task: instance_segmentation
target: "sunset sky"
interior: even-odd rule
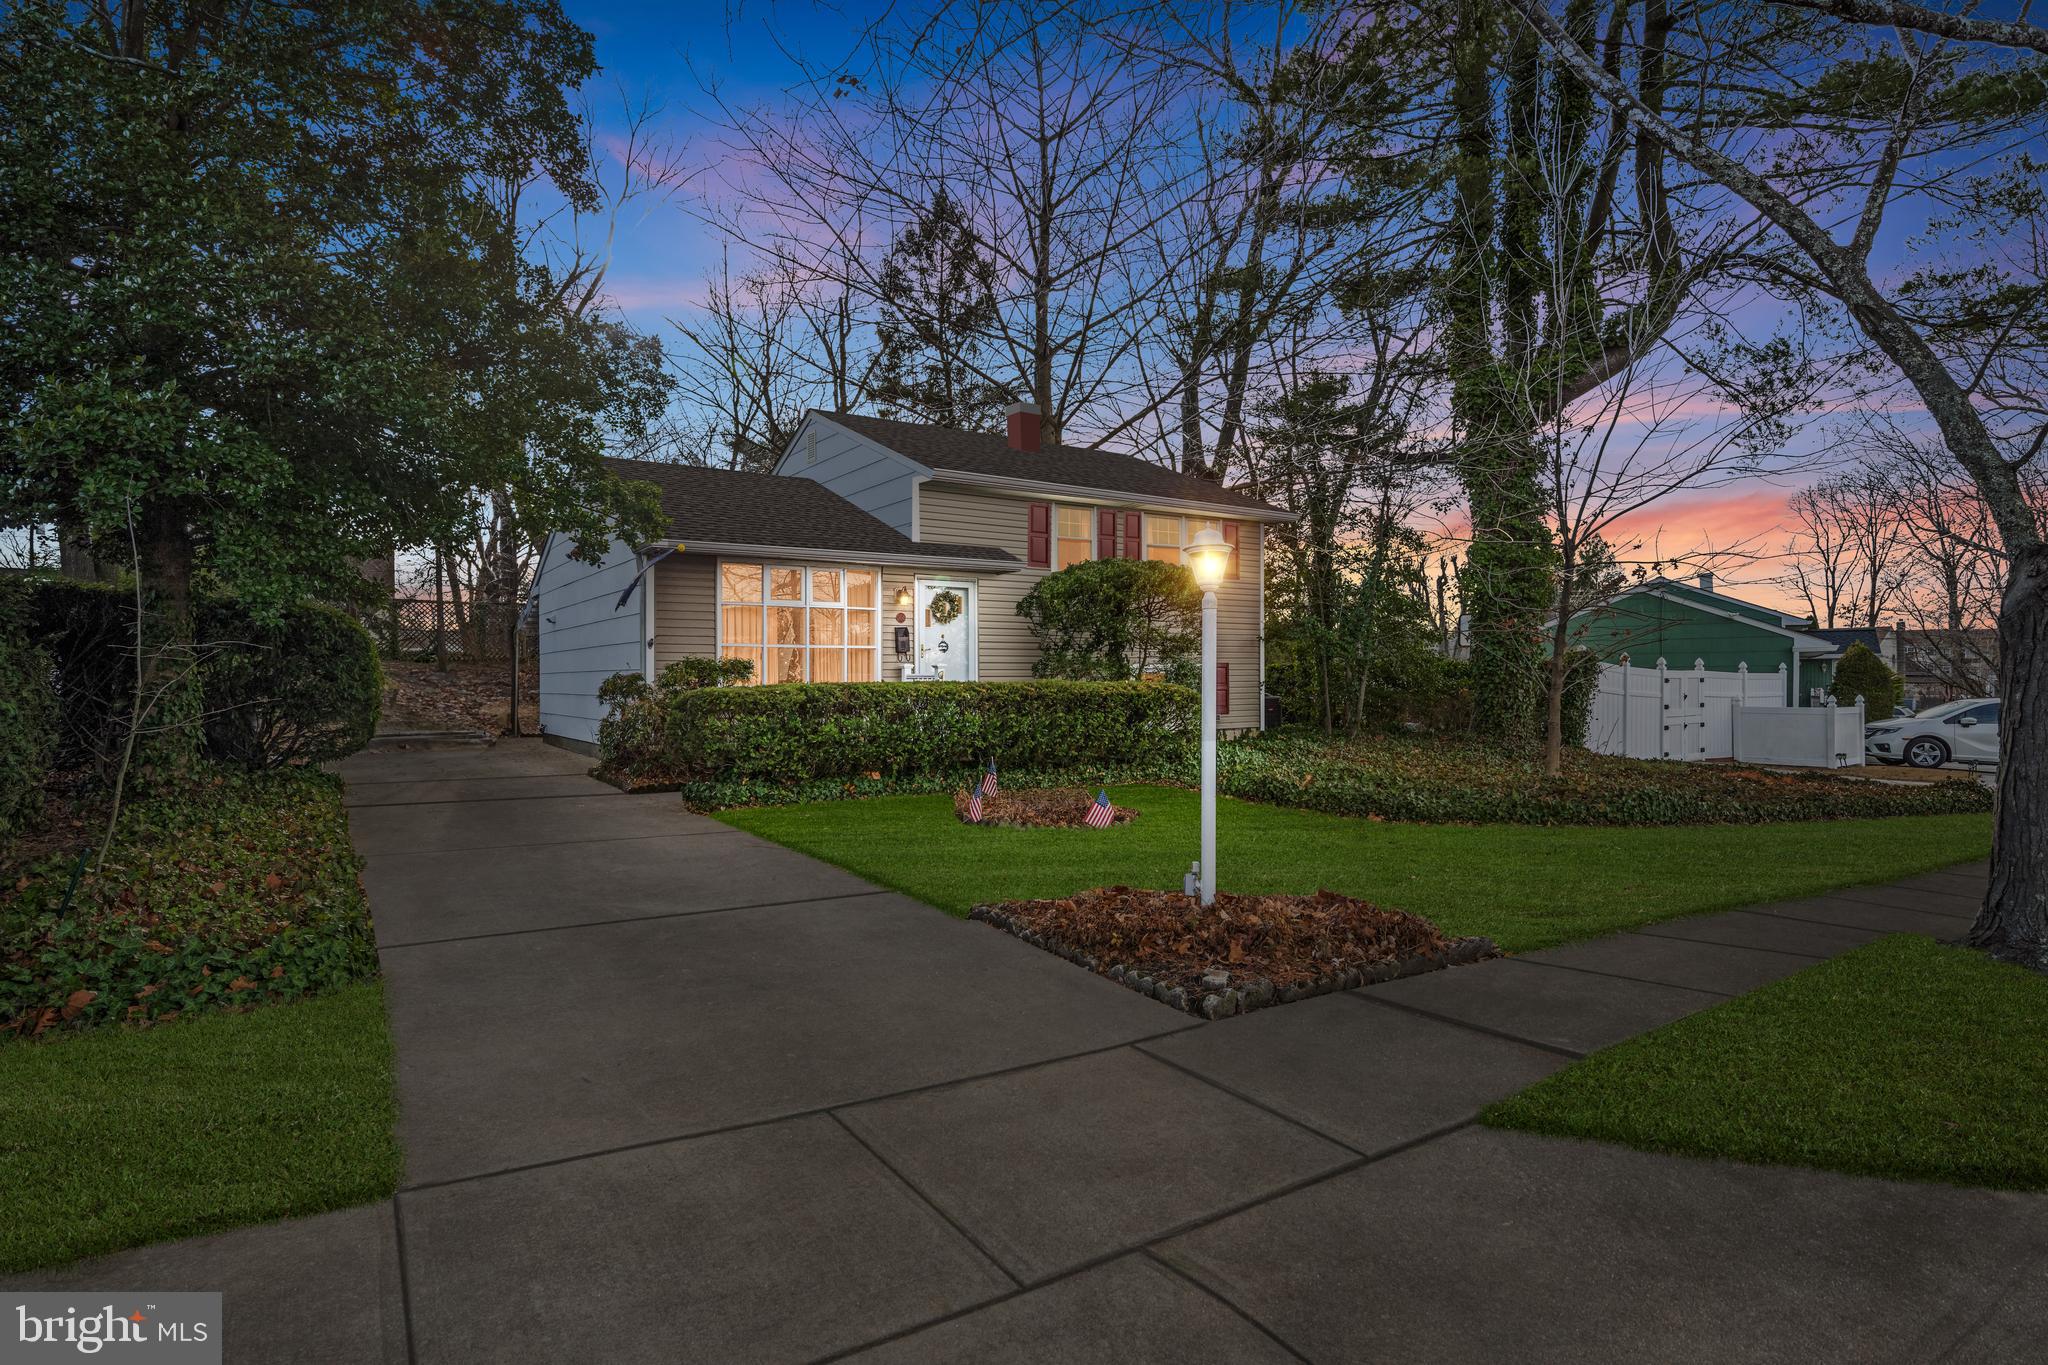
[[[570,16],[594,34],[604,73],[586,91],[602,117],[619,106],[621,92],[633,100],[652,99],[663,106],[662,129],[695,165],[718,160],[719,140],[710,90],[737,104],[776,96],[793,72],[786,45],[815,60],[836,60],[855,49],[859,26],[878,8],[872,0],[853,0],[835,11],[800,3],[762,4],[731,0],[724,9],[633,0],[566,0]],[[1802,612],[1804,607],[1768,581],[1781,575],[1788,499],[1800,480],[1795,476],[1675,495],[1627,520],[1620,533],[1641,537],[1667,556],[1743,545],[1750,554],[1721,564],[1721,583],[1745,597]],[[722,243],[674,202],[657,205],[623,224],[608,286],[615,302],[636,325],[657,337],[673,335],[667,319],[688,314],[704,296],[705,280],[718,266]],[[1825,449],[1840,427],[1836,418],[1814,418],[1794,440],[1796,450]]]

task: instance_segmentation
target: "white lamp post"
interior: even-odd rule
[[[1199,902],[1205,907],[1214,904],[1216,881],[1216,845],[1217,603],[1214,589],[1227,569],[1231,549],[1217,528],[1209,527],[1196,532],[1186,547],[1185,558],[1203,592],[1201,665],[1200,850],[1198,869]]]

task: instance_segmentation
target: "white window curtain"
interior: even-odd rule
[[[862,567],[721,562],[718,572],[720,656],[752,662],[755,683],[874,681],[879,677],[879,630],[880,569]]]

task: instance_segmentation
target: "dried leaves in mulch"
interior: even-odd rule
[[[392,660],[384,662],[383,730],[481,730],[493,734],[506,732],[509,706],[509,666],[505,663],[452,665],[444,673],[431,664]],[[528,664],[522,671],[522,724],[530,734],[537,720],[538,667]]]
[[[1117,886],[1062,899],[1010,902],[976,908],[972,914],[1095,970],[1186,1009],[1203,1013],[1202,1001],[1222,993],[1225,1013],[1432,968],[1495,955],[1490,939],[1450,939],[1424,918],[1326,890],[1310,895],[1248,896],[1219,892],[1211,908],[1182,893]]]
[[[981,823],[1024,828],[1050,828],[1085,827],[1087,813],[1094,802],[1096,793],[1082,788],[1003,790],[984,798]],[[964,822],[968,820],[970,793],[956,791],[953,802],[957,817]],[[1127,824],[1137,814],[1132,809],[1112,806],[1111,824]]]

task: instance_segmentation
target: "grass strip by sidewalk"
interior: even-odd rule
[[[1527,951],[1693,913],[1806,896],[1852,884],[1887,881],[1989,854],[1991,820],[1985,815],[1916,816],[1873,820],[1669,827],[1573,827],[1409,824],[1365,820],[1225,799],[1219,804],[1219,887],[1246,894],[1304,893],[1326,888],[1425,916],[1451,935],[1487,934],[1509,951]],[[1103,830],[970,827],[955,819],[950,796],[905,796],[725,810],[715,817],[958,915],[980,902],[1059,897],[1114,883],[1177,890],[1197,848],[1198,797],[1184,788],[1113,787],[1114,802],[1140,812],[1133,822]]]
[[[1812,1167],[1858,1175],[2029,1190],[2048,1189],[2048,977],[1918,935],[1890,936],[1735,1000],[1597,1053],[1483,1113],[1482,1121],[1497,1127],[1616,1142],[1655,1152]]]
[[[0,1272],[22,1271],[137,1245],[360,1204],[391,1194],[400,1177],[390,1043],[380,985],[366,982],[303,1001],[239,1013],[213,1013],[142,1030],[111,1028],[38,1042],[0,1045]]]

